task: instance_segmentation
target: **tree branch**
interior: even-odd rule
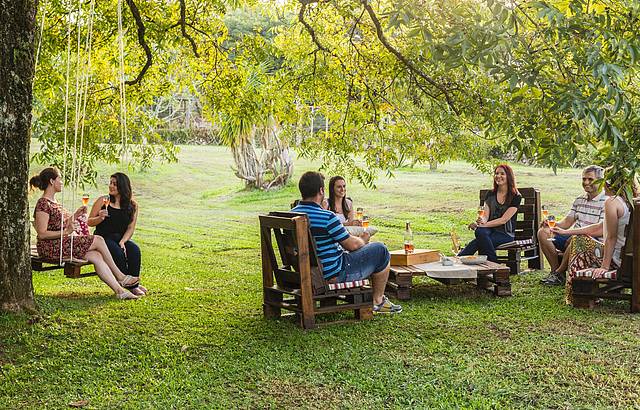
[[[186,28],[186,7],[185,0],[180,0],[180,23],[182,36],[187,39],[190,43],[193,50],[193,52],[196,57],[200,57],[198,52],[196,43],[194,39],[187,33]]]
[[[321,0],[300,0],[301,6],[300,10],[298,14],[298,19],[305,28],[311,37],[312,40],[318,49],[328,54],[336,59],[340,64],[346,75],[348,74],[346,66],[340,57],[336,54],[323,45],[319,40],[313,28],[304,18],[304,14],[308,5],[313,3],[317,3]]]
[[[421,78],[429,84],[438,89],[444,96],[449,107],[458,115],[459,112],[454,103],[448,90],[418,68],[408,59],[390,44],[383,32],[380,22],[375,12],[369,3],[369,0],[361,0],[361,3],[367,12],[371,20],[375,27],[378,39],[386,49],[390,52],[411,71],[416,75]],[[420,89],[424,91],[424,87],[418,85]]]
[[[134,85],[139,83],[149,68],[151,67],[153,59],[152,58],[152,54],[149,46],[146,41],[145,37],[145,33],[146,29],[143,21],[140,14],[139,10],[133,0],[127,0],[127,3],[136,23],[137,29],[137,33],[138,41],[140,45],[143,49],[145,53],[146,57],[146,63],[138,74],[138,76],[133,80],[126,81],[125,84],[130,85]]]

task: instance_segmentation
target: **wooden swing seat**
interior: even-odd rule
[[[31,245],[30,254],[32,271],[43,271],[63,269],[65,277],[76,278],[95,276],[96,272],[81,273],[81,267],[92,264],[88,260],[74,258],[72,259],[63,259],[61,266],[59,260],[53,260],[40,257],[38,253],[35,245]]]

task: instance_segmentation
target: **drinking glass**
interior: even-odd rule
[[[547,220],[548,214],[549,216],[549,211],[545,205],[543,205],[542,208],[542,215],[544,220]]]
[[[485,210],[484,206],[480,206],[479,208],[478,206],[477,212],[478,218],[483,218],[485,215]]]
[[[363,217],[363,208],[359,207],[356,210],[356,220],[362,221]]]
[[[108,207],[110,204],[110,196],[108,195],[104,195],[102,199],[103,201],[104,207],[105,205],[105,211],[106,209],[108,213]],[[109,216],[108,214],[107,217]]]
[[[550,228],[554,228],[556,225],[556,220],[554,215],[548,215],[547,217],[547,221]],[[548,239],[550,240],[554,240],[554,234],[552,230],[550,236]]]
[[[362,218],[362,227],[366,229],[367,228],[369,227],[369,217],[367,215],[363,215]]]
[[[90,198],[88,194],[84,194],[82,197],[82,202],[83,206],[87,206],[89,202],[89,198]]]

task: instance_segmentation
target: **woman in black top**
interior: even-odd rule
[[[514,173],[511,167],[505,164],[501,164],[494,169],[494,177],[493,190],[487,194],[484,204],[484,215],[469,225],[469,229],[475,230],[475,238],[457,255],[472,255],[477,252],[482,255],[486,255],[489,261],[497,262],[497,258],[495,248],[500,245],[514,240],[515,234],[516,213],[523,198],[518,191],[516,185]]]
[[[110,176],[109,196],[101,197],[94,203],[88,218],[88,225],[96,227],[94,234],[103,237],[116,264],[123,273],[136,277],[140,276],[141,258],[140,249],[131,239],[135,230],[138,211],[137,203],[132,197],[132,191],[129,178],[125,174],[118,172]],[[140,296],[145,295],[147,290],[139,284],[129,290],[134,294]]]

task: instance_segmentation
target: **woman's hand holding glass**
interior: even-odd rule
[[[105,209],[100,209],[97,216],[103,221],[108,217],[108,211]]]
[[[74,232],[76,227],[76,223],[74,220],[74,216],[68,216],[64,221],[63,231],[63,235],[66,236],[72,235]]]
[[[83,205],[76,210],[73,216],[74,219],[77,219],[87,213],[87,206],[85,206]]]

